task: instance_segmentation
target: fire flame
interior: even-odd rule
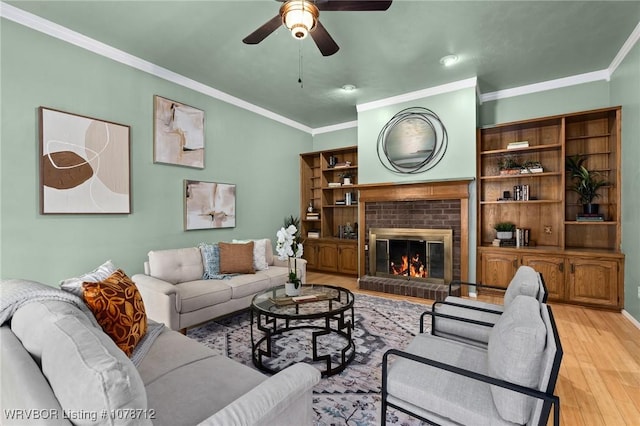
[[[401,258],[401,263],[399,264],[391,263],[391,267],[390,269],[393,275],[409,276],[413,277],[426,278],[428,277],[428,272],[423,262],[419,260],[418,256],[416,255],[412,258],[410,263],[408,256],[404,255]]]

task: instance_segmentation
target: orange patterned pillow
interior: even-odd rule
[[[97,282],[83,282],[83,299],[92,312],[105,333],[109,335],[120,348],[130,357],[135,347],[145,334],[147,329],[147,318],[142,298],[136,286],[122,270],[118,269],[105,280]]]

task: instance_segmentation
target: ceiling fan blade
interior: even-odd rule
[[[338,51],[339,47],[330,35],[324,26],[318,20],[316,27],[310,34],[323,56],[328,56],[332,55]]]
[[[384,11],[388,9],[393,2],[390,0],[334,0],[319,0],[314,2],[320,11]]]
[[[277,15],[242,40],[246,44],[258,44],[278,28],[282,23],[281,15]]]

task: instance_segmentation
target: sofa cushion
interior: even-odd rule
[[[261,271],[254,274],[243,274],[234,276],[225,282],[232,290],[232,299],[238,299],[250,295],[252,295],[268,288],[272,286],[270,277]]]
[[[69,413],[100,413],[115,409],[147,410],[147,397],[142,380],[133,364],[127,357],[103,331],[91,324],[80,310],[69,312],[67,307],[54,306],[62,302],[49,302],[32,302],[19,309],[12,318],[12,330],[21,341],[26,349],[40,361],[42,370],[62,408]],[[98,423],[92,422],[90,418],[73,419],[76,425],[102,424],[115,424],[107,419],[101,419]],[[150,420],[141,419],[133,420],[118,420],[117,424],[151,424]]]
[[[537,299],[519,294],[506,309],[494,326],[489,337],[488,350],[488,371],[491,376],[513,383],[536,389],[540,381],[542,356],[545,347],[547,330],[540,314],[540,304]],[[491,390],[495,404],[502,418],[506,420],[520,424],[528,423],[536,399],[495,386],[491,386]]]
[[[191,247],[187,248],[151,251],[148,254],[150,274],[152,276],[174,284],[202,279],[204,271],[201,253],[198,247]]]
[[[267,270],[269,268],[269,264],[267,260],[267,244],[271,244],[268,239],[244,240],[240,240],[234,239],[232,242],[235,244],[244,244],[252,241],[254,244],[253,256],[254,268],[257,271]],[[271,248],[269,245],[269,251]]]
[[[178,284],[176,286],[179,292],[181,301],[181,313],[191,312],[225,302],[232,298],[232,288],[227,284],[228,280],[197,280]]]
[[[202,257],[204,271],[202,279],[220,279],[225,277],[225,275],[220,274],[220,256],[218,244],[214,244],[200,243],[198,246],[200,250]]]
[[[254,244],[252,240],[248,243],[242,244],[237,244],[221,242],[218,244],[220,252],[220,272],[227,274],[237,273],[242,274],[251,274],[255,273],[253,261],[253,254]]]
[[[147,318],[142,298],[136,286],[124,272],[119,269],[104,280],[95,283],[87,282],[83,284],[83,299],[94,314],[96,319],[102,328],[127,355],[131,356],[136,346],[145,334],[147,330]]]
[[[85,282],[95,282],[100,281],[108,277],[117,270],[116,266],[112,263],[111,259],[107,261],[92,271],[76,277],[66,279],[60,282],[60,288],[64,290],[72,293],[81,298],[83,294],[82,284]]]
[[[486,425],[513,425],[509,422],[501,420],[493,403],[489,384],[439,369],[428,367],[406,359],[391,357],[392,362],[388,374],[388,384],[389,400],[409,408],[414,412],[433,418],[433,413],[448,420],[443,424]],[[487,374],[487,351],[480,348],[424,333],[416,336],[406,348],[406,352],[421,356],[482,374]]]
[[[524,295],[537,298],[540,288],[538,273],[531,267],[523,265],[518,268],[514,276],[507,287],[504,297],[504,302],[505,308],[519,295]]]

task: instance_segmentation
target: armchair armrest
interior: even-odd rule
[[[432,310],[435,311],[438,305],[444,305],[457,307],[463,309],[468,309],[473,311],[477,311],[500,315],[504,312],[497,310],[474,305],[466,304],[462,304],[445,300],[443,301],[438,301],[434,302],[432,306]]]
[[[213,415],[201,422],[199,426],[257,425],[272,425],[293,426],[313,424],[312,393],[313,386],[320,381],[320,371],[306,363],[297,363],[272,376]]]
[[[452,288],[455,286],[473,286],[477,288],[486,288],[504,291],[506,291],[506,288],[497,286],[478,283],[475,283],[458,280],[454,280],[449,283],[449,295],[453,294],[452,293]]]
[[[424,333],[424,319],[426,316],[430,316],[432,320],[432,335],[436,325],[435,317],[443,318],[451,320],[456,321],[488,327],[493,327],[494,323],[487,322],[468,318],[462,317],[431,311],[426,311],[421,314],[420,319],[420,333]]]
[[[544,401],[546,406],[553,407],[554,411],[554,426],[559,426],[560,412],[559,397],[555,395],[543,392],[536,389],[523,386],[452,365],[441,362],[428,358],[395,349],[390,349],[383,355],[382,372],[382,386],[383,416],[385,412],[385,405],[391,405],[403,411],[400,407],[395,406],[387,401],[388,370],[389,356],[395,356],[407,359],[417,363],[427,365],[431,367],[447,371],[453,374],[460,375],[475,380],[483,382]],[[546,424],[546,419],[542,418],[540,424]]]
[[[144,274],[136,274],[131,277],[142,296],[147,316],[155,321],[163,323],[172,330],[178,330],[183,327],[180,327],[179,314],[181,310],[181,299],[178,291],[175,285],[160,279]]]

